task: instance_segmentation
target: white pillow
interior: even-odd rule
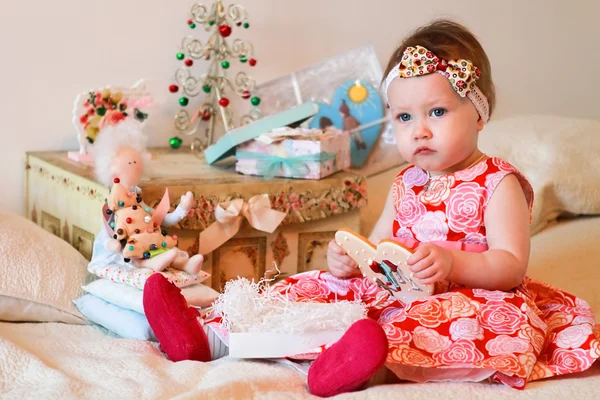
[[[143,305],[143,291],[128,285],[120,283],[117,283],[107,279],[99,279],[91,283],[82,287],[85,292],[122,308],[134,311],[139,313],[144,314]]]
[[[58,322],[84,324],[88,323],[71,302],[82,295],[81,287],[94,277],[87,272],[87,260],[76,250],[66,242],[25,218],[14,214],[0,211],[0,320],[13,321]]]
[[[99,279],[83,287],[84,291],[97,297],[105,301],[126,309],[135,311],[142,314],[145,314],[143,306],[143,291],[128,285],[111,281],[106,279]],[[206,307],[212,304],[219,294],[213,289],[200,283],[181,288],[182,294],[191,306]]]
[[[600,215],[600,121],[556,116],[532,115],[523,115],[491,121],[481,133],[479,142],[481,150],[491,156],[497,156],[516,166],[529,180],[533,187],[535,196],[531,229],[534,234],[539,232],[551,222],[562,216],[589,215]]]

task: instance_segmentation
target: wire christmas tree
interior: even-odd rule
[[[169,142],[171,148],[178,149],[183,144],[182,135],[192,136],[197,134],[201,126],[205,126],[204,132],[192,140],[191,147],[194,152],[201,152],[214,142],[215,128],[218,117],[222,122],[225,133],[236,127],[230,105],[230,96],[233,94],[250,101],[252,106],[247,114],[241,117],[237,126],[248,123],[262,116],[259,110],[260,98],[251,94],[255,86],[255,81],[243,71],[237,72],[234,82],[226,76],[231,64],[230,60],[238,59],[240,63],[254,67],[258,61],[253,56],[253,45],[236,37],[230,46],[226,39],[230,37],[234,26],[249,29],[248,13],[242,6],[235,4],[229,5],[226,10],[221,0],[215,0],[210,9],[198,2],[191,7],[191,16],[186,23],[192,31],[201,25],[206,32],[211,32],[205,44],[199,39],[187,35],[182,41],[180,50],[175,57],[183,64],[176,72],[173,83],[169,86],[169,91],[177,95],[181,109],[175,114],[175,127],[179,134],[171,138]],[[208,61],[208,66],[200,76],[194,76],[192,72],[194,63],[199,60]],[[191,98],[204,94],[205,98],[199,108],[192,112],[187,111]]]

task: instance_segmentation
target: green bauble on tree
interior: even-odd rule
[[[182,139],[178,137],[172,137],[169,141],[170,147],[173,149],[178,149],[181,147],[182,143]]]

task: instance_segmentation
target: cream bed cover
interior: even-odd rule
[[[50,323],[30,324],[0,323],[0,399],[212,399],[296,399],[317,398],[307,393],[305,376],[290,367],[265,361],[241,361],[228,358],[209,363],[186,362],[172,363],[161,354],[153,343],[135,340],[115,339],[90,326]],[[596,313],[600,313],[600,245],[600,216],[564,222],[546,229],[534,237],[529,275],[560,287],[587,300]],[[589,370],[579,374],[530,383],[524,391],[518,391],[498,384],[445,382],[421,384],[404,383],[371,387],[360,392],[340,395],[339,399],[445,399],[450,398],[473,399],[594,399],[600,385],[600,363],[596,362]]]

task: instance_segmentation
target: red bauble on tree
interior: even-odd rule
[[[227,107],[229,104],[229,99],[228,99],[224,97],[219,100],[219,104],[223,107]]]
[[[229,37],[232,31],[231,27],[227,25],[221,25],[219,28],[219,33],[220,33],[222,37]]]
[[[251,66],[255,66],[257,62],[257,60],[253,58],[252,57],[249,61],[249,65]]]

